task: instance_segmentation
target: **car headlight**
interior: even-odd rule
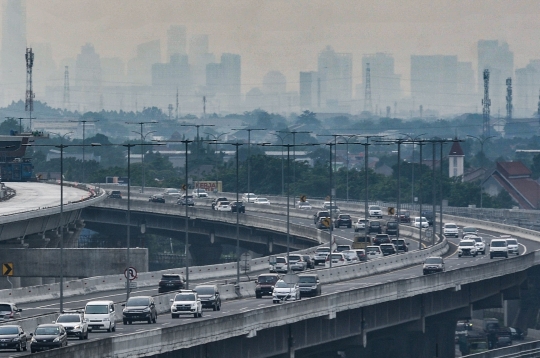
[[[110,319],[108,318],[103,318],[103,321],[110,321]]]
[[[80,325],[79,325],[77,325],[73,328],[77,330],[82,328],[81,327]]]
[[[37,342],[37,341],[34,336],[33,338],[32,336],[31,341],[33,343]]]
[[[60,337],[58,337],[54,339],[53,342],[59,342],[60,341]]]
[[[315,289],[318,287],[315,285],[310,288]]]
[[[272,291],[274,288],[274,286],[271,286]]]
[[[143,312],[150,312],[150,308],[148,307],[144,309]]]
[[[85,322],[89,322],[89,318],[85,318],[84,320]]]
[[[15,342],[19,341],[19,337],[15,337],[14,339],[13,337],[13,342]]]

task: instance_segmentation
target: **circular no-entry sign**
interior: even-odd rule
[[[128,267],[130,268],[126,268],[124,272],[124,276],[131,281],[137,278],[137,270],[133,267]]]

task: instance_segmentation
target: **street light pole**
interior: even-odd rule
[[[313,132],[307,131],[279,131],[277,132],[285,133],[289,133],[293,135],[293,179],[292,181],[295,185],[296,181],[296,173],[295,169],[296,159],[296,152],[295,150],[296,146],[295,139],[296,134],[309,134]],[[293,207],[295,207],[296,201],[297,200],[293,200]]]
[[[213,140],[215,143],[216,148],[215,149],[215,154],[216,160],[215,160],[216,180],[216,187],[215,189],[217,194],[218,190],[218,183],[219,179],[218,174],[218,167],[219,163],[218,152],[218,142],[221,137],[228,134],[228,132],[224,133],[222,133],[219,135],[215,135],[211,133],[205,132],[206,135],[212,136]]]
[[[423,140],[418,141],[418,143],[420,147],[420,160],[419,175],[420,179],[419,188],[419,215],[420,219],[419,224],[419,250],[423,249],[422,248],[422,222],[423,224],[422,215],[422,197],[423,199],[422,192],[422,157],[422,149],[425,144]]]
[[[244,130],[248,132],[248,145],[247,166],[247,192],[251,194],[250,177],[250,167],[251,147],[251,143],[250,139],[251,135],[251,131],[262,131],[267,129],[265,128],[234,128],[231,130],[234,130],[239,131]],[[249,202],[249,197],[248,200]]]
[[[405,133],[398,133],[401,135],[405,136],[409,139],[412,144],[412,165],[411,172],[412,170],[411,187],[411,205],[414,210],[414,168],[415,164],[414,161],[415,147],[415,143],[418,139],[426,134],[427,133],[423,133],[413,137],[409,134]]]
[[[284,139],[291,133],[287,132],[285,132],[287,133],[283,136],[280,135],[275,133],[273,134],[281,140],[281,146],[282,144],[281,151],[281,170],[282,184],[282,188],[281,193],[282,191],[282,196],[284,196],[284,168],[283,164],[284,148],[283,150]]]
[[[85,145],[84,147],[85,141],[85,129],[86,123],[94,123],[100,121],[98,120],[70,120],[69,122],[83,123],[83,140],[82,145],[83,143],[82,149],[83,153],[82,164],[82,183],[86,182],[85,177]]]
[[[146,136],[150,133],[157,132],[155,131],[148,132],[146,135],[143,135],[143,126],[146,124],[154,124],[159,122],[154,120],[153,121],[139,122],[124,122],[127,124],[133,124],[140,125],[140,132],[133,132],[140,134],[141,140],[141,160],[142,180],[141,193],[144,193],[145,183],[145,176],[144,157],[144,141]]]
[[[199,157],[200,148],[199,129],[201,127],[213,127],[216,125],[208,124],[201,124],[197,125],[191,124],[183,124],[180,126],[189,127],[196,127],[197,135],[196,142],[197,140],[197,149],[196,158],[198,161]]]

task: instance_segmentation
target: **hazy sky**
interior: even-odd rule
[[[317,70],[317,53],[330,44],[337,52],[353,52],[354,84],[361,82],[361,59],[363,54],[385,52],[393,54],[396,61],[396,72],[402,74],[403,82],[409,80],[410,54],[435,55],[458,55],[459,61],[472,61],[476,71],[476,42],[480,39],[493,39],[507,41],[515,56],[515,67],[523,67],[531,59],[540,59],[540,1],[535,0],[266,0],[27,0],[28,44],[50,42],[56,61],[68,57],[75,57],[84,43],[91,42],[102,57],[120,57],[127,61],[134,56],[136,45],[149,40],[161,39],[163,61],[166,53],[166,33],[169,26],[175,24],[187,26],[188,35],[205,33],[210,35],[210,51],[218,56],[225,51],[242,55],[242,72],[243,92],[261,84],[264,74],[271,70],[280,70],[286,75],[289,89],[298,89],[299,71]]]

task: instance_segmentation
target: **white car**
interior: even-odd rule
[[[298,203],[297,201],[297,208],[301,210],[310,210],[312,209],[312,205],[308,202],[303,202],[299,201]]]
[[[231,211],[231,207],[230,202],[226,201],[221,201],[220,203],[219,201],[215,207],[215,210],[220,211]]]
[[[192,192],[193,197],[204,198],[208,197],[208,194],[206,190],[204,189],[198,188],[200,189],[194,189]]]
[[[377,205],[372,205],[368,207],[369,217],[383,218],[382,217],[382,209]]]
[[[359,262],[359,258],[357,252],[354,250],[349,250],[341,252],[345,257],[347,263],[350,264]]]
[[[254,202],[256,204],[270,205],[271,204],[269,200],[266,198],[261,198],[259,197],[255,199]]]
[[[181,315],[189,314],[193,314],[194,318],[202,317],[202,304],[200,299],[196,291],[190,290],[180,290],[180,292],[175,295],[174,299],[170,299],[171,305],[171,309],[170,309],[172,319],[177,318]]]
[[[482,253],[480,254],[485,255],[486,251],[486,244],[483,238],[478,236],[472,235],[468,235],[463,239],[468,239],[473,240],[477,243],[476,244],[477,253]]]
[[[328,268],[330,267],[330,259],[332,263],[332,267],[334,267],[339,266],[347,264],[347,261],[344,254],[342,253],[332,253],[327,256],[325,263],[325,267]]]
[[[280,279],[275,285],[272,293],[273,303],[280,303],[284,301],[291,300],[297,301],[301,299],[300,294],[300,288],[298,283],[288,283]]]
[[[443,235],[447,237],[452,236],[457,238],[459,235],[459,231],[458,226],[454,223],[445,223],[443,227]]]
[[[358,219],[358,220],[354,225],[354,231],[357,232],[361,230],[367,229],[366,228],[366,226],[369,225],[369,219]]]
[[[270,272],[283,273],[287,273],[288,269],[287,261],[286,257],[276,257],[274,264],[270,266]]]
[[[307,266],[307,262],[303,260],[302,255],[298,255],[294,254],[296,255],[289,255],[289,261],[290,269],[293,271],[302,271],[306,270]]]
[[[367,259],[375,259],[382,258],[383,256],[383,254],[379,246],[367,246],[366,249],[366,253]]]
[[[471,239],[466,239],[468,240],[461,240],[458,246],[458,257],[467,256],[471,256],[476,257],[477,253],[476,245],[476,241]]]
[[[244,193],[242,196],[242,201],[244,202],[253,203],[257,197],[257,195],[253,193]]]
[[[81,312],[74,311],[72,312],[65,312],[59,315],[57,319],[53,323],[59,324],[63,326],[66,330],[68,337],[73,336],[77,337],[81,340],[88,339],[88,322],[86,322]]]
[[[429,226],[429,224],[426,218],[427,217],[414,217],[413,222],[413,226],[416,228],[420,228],[420,224],[422,228],[428,228]]]
[[[182,194],[178,189],[172,188],[166,188],[162,194],[162,195],[166,197],[173,197],[179,199],[182,195]]]
[[[490,259],[493,259],[493,257],[499,256],[503,257],[508,258],[508,252],[509,254],[508,245],[506,239],[500,238],[502,239],[492,239],[490,243]]]
[[[517,239],[514,238],[509,235],[501,235],[501,238],[506,240],[508,249],[508,253],[512,253],[518,255],[519,255],[519,245]]]

